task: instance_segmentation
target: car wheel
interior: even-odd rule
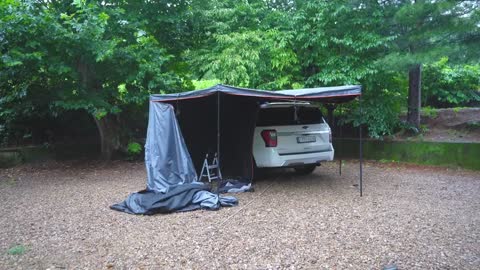
[[[311,173],[315,170],[317,166],[315,165],[304,165],[306,166],[299,167],[295,167],[294,169],[296,174],[301,175],[306,175]]]

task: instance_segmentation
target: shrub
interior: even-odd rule
[[[128,155],[134,156],[140,154],[142,150],[142,146],[139,143],[135,142],[130,142],[127,147],[127,151]]]
[[[424,67],[423,78],[423,90],[422,97],[424,106],[443,107],[474,106],[480,104],[480,65],[448,65],[448,58],[445,57],[434,63]]]
[[[142,146],[139,143],[135,142],[129,142],[127,146],[127,153],[126,159],[131,161],[135,160],[139,160],[141,157],[142,150]]]

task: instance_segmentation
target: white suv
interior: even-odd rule
[[[261,105],[254,134],[253,154],[255,162],[256,168],[290,167],[295,169],[297,173],[304,174],[308,174],[314,171],[315,167],[320,165],[320,161],[329,161],[333,160],[334,152],[332,141],[331,129],[322,116],[319,108],[307,102],[277,102],[273,103],[266,103]]]

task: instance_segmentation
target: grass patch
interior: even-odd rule
[[[11,247],[7,252],[8,254],[13,255],[23,255],[26,251],[26,247],[22,245],[18,245]]]
[[[467,108],[465,107],[454,107],[453,109],[454,113],[459,113],[460,111],[461,110]]]
[[[414,142],[410,141],[394,142],[376,141],[370,140],[363,142],[363,153],[365,159],[377,160],[381,163],[386,163],[390,161],[412,163],[430,165],[437,165],[451,167],[460,167],[475,170],[480,170],[480,164],[478,161],[478,154],[480,151],[480,143],[459,143],[437,142]],[[358,140],[342,140],[343,147],[341,151],[336,151],[336,156],[344,158],[358,158]],[[334,142],[334,147],[338,146],[338,142]]]
[[[423,115],[424,116],[432,118],[436,118],[438,115],[438,110],[434,108],[430,107],[423,107],[422,109],[421,107],[421,112]]]
[[[18,179],[14,177],[11,175],[6,175],[4,178],[0,177],[0,186],[15,186],[17,182]]]

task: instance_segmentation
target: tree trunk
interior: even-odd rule
[[[106,160],[111,160],[114,154],[119,151],[124,143],[120,126],[120,122],[117,117],[110,115],[106,115],[99,119],[94,114],[93,117],[100,135],[101,153],[101,159]],[[80,84],[85,90],[96,91],[101,91],[101,83],[97,79],[94,71],[82,55],[77,61],[77,70],[80,76]]]
[[[98,120],[94,115],[94,120],[97,126],[99,133],[100,137],[101,149],[101,159],[106,160],[111,160],[114,154],[118,152],[121,148],[122,144],[120,126],[117,119],[113,116],[107,115]]]
[[[409,84],[408,99],[408,103],[407,122],[418,130],[419,130],[420,126],[420,119],[421,97],[421,64],[416,64],[410,68],[409,73]]]

